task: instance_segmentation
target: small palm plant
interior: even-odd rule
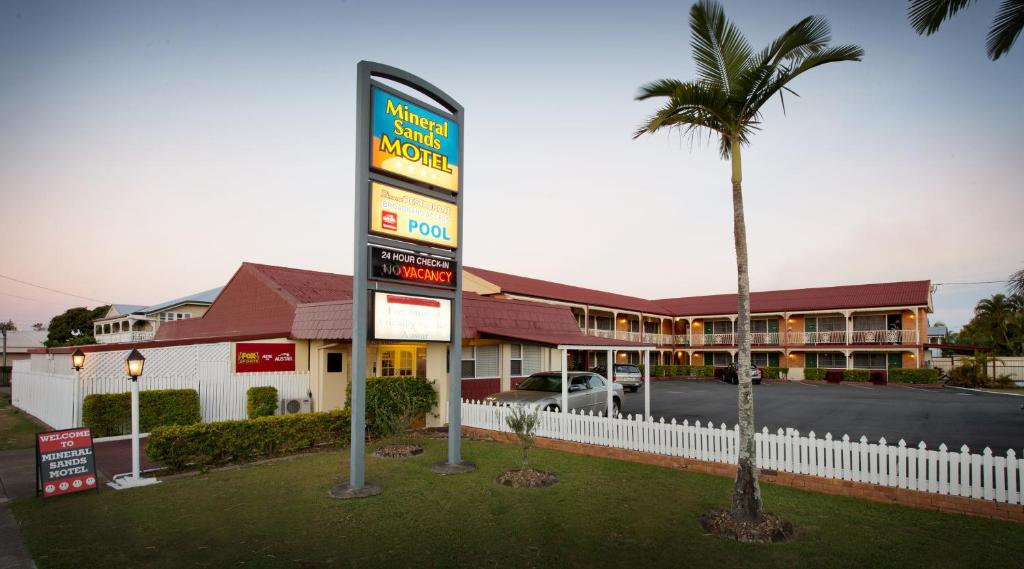
[[[529,450],[533,445],[536,431],[540,424],[540,418],[539,409],[534,406],[531,410],[526,406],[513,406],[511,412],[506,418],[506,424],[515,434],[519,440],[523,452],[522,459],[522,469],[527,470],[529,466],[528,456]]]

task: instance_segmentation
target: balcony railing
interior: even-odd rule
[[[659,346],[672,345],[674,341],[674,336],[670,334],[650,333],[645,332],[643,335],[643,341],[649,343],[653,343]]]
[[[846,344],[846,340],[847,336],[846,331],[818,331],[814,332],[788,332],[788,343],[791,345],[806,345],[829,344]]]
[[[918,342],[918,330],[909,329],[907,330],[884,330],[852,331],[851,344],[914,344]]]
[[[154,338],[155,332],[151,331],[128,331],[124,332],[101,334],[97,334],[95,338],[97,342],[102,344],[115,343],[128,343],[149,341]]]

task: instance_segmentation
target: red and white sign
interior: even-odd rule
[[[451,338],[451,301],[447,299],[374,292],[373,339],[382,340],[429,341],[449,342]]]
[[[387,230],[396,231],[398,228],[398,218],[396,213],[389,211],[382,211],[381,216],[381,225],[383,229]]]
[[[38,488],[44,497],[49,497],[97,488],[97,480],[92,436],[90,428],[77,428],[57,431],[38,433],[36,443],[37,452]]]
[[[294,372],[296,368],[296,355],[295,344],[287,343],[236,343],[235,348],[235,373],[262,372]]]

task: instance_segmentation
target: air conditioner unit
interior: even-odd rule
[[[300,413],[307,413],[311,411],[311,399],[307,397],[308,398],[287,398],[281,400],[278,415],[288,415]]]

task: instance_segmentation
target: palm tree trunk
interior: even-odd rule
[[[733,137],[731,142],[732,188],[734,215],[734,235],[737,263],[738,285],[738,342],[739,346],[738,361],[738,422],[739,428],[738,467],[734,487],[731,512],[736,520],[760,520],[763,510],[757,474],[752,385],[750,362],[751,345],[750,328],[750,294],[747,247],[742,192],[742,167],[740,143],[737,137]]]

